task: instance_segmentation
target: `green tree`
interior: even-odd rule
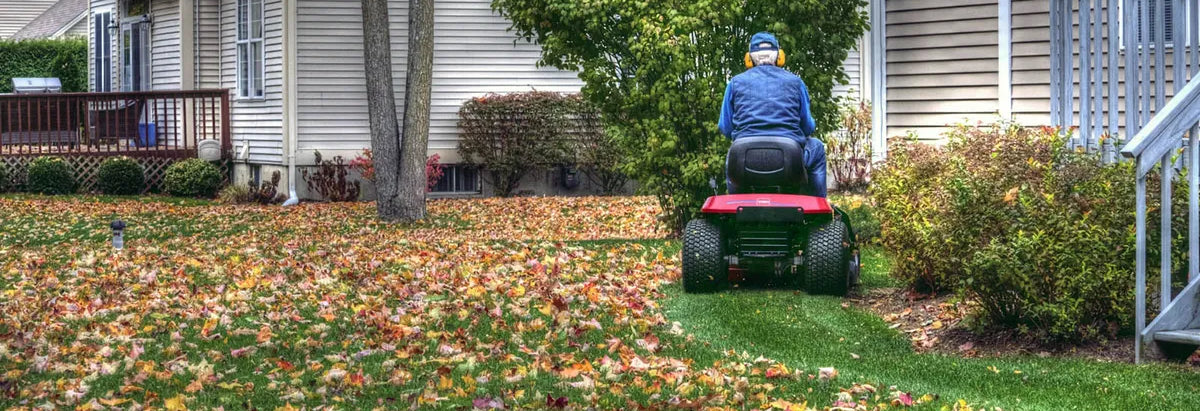
[[[618,142],[630,153],[623,166],[629,176],[639,181],[642,190],[658,197],[665,212],[664,222],[677,231],[697,212],[703,197],[712,193],[707,181],[711,178],[722,180],[728,141],[719,135],[716,125],[725,86],[730,77],[744,71],[743,58],[750,35],[763,29],[776,34],[789,58],[786,67],[802,77],[809,87],[819,133],[837,128],[838,108],[831,91],[834,85],[847,79],[841,64],[868,26],[864,0],[590,0],[493,0],[492,7],[513,22],[513,30],[524,39],[542,45],[542,65],[580,72],[584,96],[598,106]]]

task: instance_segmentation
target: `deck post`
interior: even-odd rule
[[[1142,352],[1143,330],[1146,324],[1146,213],[1147,209],[1146,202],[1146,175],[1139,173],[1136,184],[1136,238],[1137,248],[1136,252],[1135,323],[1135,363],[1141,363]]]

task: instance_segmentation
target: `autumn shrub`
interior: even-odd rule
[[[11,188],[12,184],[11,180],[11,176],[6,165],[0,162],[0,193],[6,192]]]
[[[217,197],[220,202],[228,204],[246,204],[252,202],[249,185],[231,184],[221,189],[218,193]]]
[[[97,186],[101,193],[111,195],[133,195],[141,193],[145,188],[145,177],[143,167],[134,159],[123,156],[106,158],[100,165],[97,176]]]
[[[470,100],[463,104],[459,112],[460,140],[458,150],[467,164],[478,166],[488,182],[500,196],[509,196],[516,190],[522,178],[532,172],[567,162],[570,157],[572,131],[577,127],[574,118],[580,106],[575,103],[581,100],[578,96],[559,93],[534,91],[525,93],[491,94]]]
[[[371,183],[375,183],[376,176],[372,150],[368,148],[363,150],[363,152],[350,161],[349,167],[359,172],[360,176],[365,180]],[[425,174],[427,182],[426,192],[432,191],[443,175],[444,171],[444,166],[440,164],[440,155],[435,153],[427,158],[425,169]]]
[[[440,162],[440,155],[434,154],[427,158],[425,172],[427,184],[426,191],[428,192],[433,190],[444,175],[444,166]]]
[[[1111,336],[1128,327],[1132,318],[1135,259],[1134,214],[1135,173],[1131,163],[1105,164],[1098,155],[1072,150],[1056,129],[1025,129],[1010,124],[998,124],[986,127],[960,127],[949,133],[945,148],[935,148],[908,142],[894,142],[887,165],[877,175],[871,189],[880,208],[883,244],[897,257],[892,273],[915,288],[959,292],[975,303],[979,326],[1012,330],[1044,342],[1076,342]],[[1179,218],[1174,229],[1185,233],[1186,222]]]
[[[314,154],[316,166],[311,169],[302,170],[302,176],[307,185],[309,191],[317,194],[328,201],[335,202],[350,202],[358,200],[361,190],[361,183],[348,177],[350,168],[342,156],[336,156],[332,159],[324,159],[318,150]]]
[[[597,187],[599,192],[604,195],[613,195],[619,192],[626,185],[629,180],[628,176],[622,169],[626,157],[625,149],[603,125],[600,114],[586,102],[578,99],[576,104],[588,105],[577,111],[577,120],[580,127],[576,137],[575,161],[584,172],[589,180]]]
[[[826,141],[828,172],[838,191],[847,192],[864,192],[868,185],[872,166],[871,134],[872,130],[872,110],[869,102],[851,98],[846,101],[842,108],[840,123],[843,129],[828,134]]]
[[[850,220],[858,241],[861,243],[875,243],[879,241],[880,227],[880,223],[873,205],[870,198],[862,195],[835,195],[829,199],[843,212],[848,216]]]
[[[772,31],[790,57],[784,68],[802,77],[808,88],[819,135],[838,129],[838,109],[832,87],[848,80],[842,64],[869,26],[865,0],[796,1],[790,0],[677,0],[643,1],[493,0],[492,7],[511,22],[516,35],[542,48],[541,64],[579,73],[584,97],[598,108],[610,136],[623,150],[622,171],[638,183],[639,191],[658,198],[666,225],[676,233],[699,211],[705,197],[712,195],[709,179],[723,180],[725,155],[730,143],[716,128],[723,95],[730,77],[744,72],[744,57],[751,34],[764,30]]]
[[[215,165],[203,160],[194,158],[174,163],[168,167],[163,180],[164,191],[173,196],[184,197],[213,198],[219,190],[223,180],[220,170]]]
[[[38,157],[32,161],[28,167],[27,173],[26,190],[33,193],[46,194],[70,194],[76,192],[76,182],[70,165],[60,157]]]

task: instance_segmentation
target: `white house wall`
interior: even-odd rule
[[[540,55],[540,46],[517,41],[514,34],[507,31],[510,23],[492,11],[487,0],[438,0],[435,11],[435,53],[429,150],[440,154],[449,161],[456,161],[458,109],[468,99],[490,93],[506,93],[535,90],[565,92],[578,92],[582,84],[575,73],[535,67]],[[298,12],[298,31],[299,149],[303,154],[316,150],[359,150],[370,145],[362,62],[361,5],[356,2],[301,0]],[[399,110],[402,110],[407,48],[407,1],[393,1],[391,11],[394,76]]]
[[[237,99],[236,14],[237,0],[222,0],[221,4],[220,43],[220,78],[219,87],[231,89],[231,124],[232,140],[235,151],[240,152],[243,144],[249,144],[249,162],[261,164],[283,164],[283,125],[282,121],[283,101],[282,89],[283,71],[282,29],[283,17],[283,0],[264,0],[264,42],[265,56],[264,99]],[[344,3],[359,4],[352,0]]]

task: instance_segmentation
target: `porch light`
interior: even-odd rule
[[[126,223],[121,220],[115,220],[111,225],[113,236],[112,242],[113,246],[116,250],[123,250],[123,232],[126,227]]]

